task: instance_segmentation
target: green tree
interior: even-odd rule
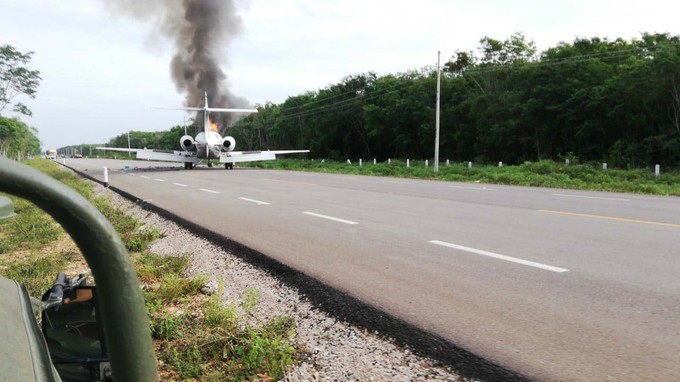
[[[31,59],[33,52],[22,53],[8,44],[0,46],[0,113],[11,105],[13,111],[29,116],[33,113],[23,104],[19,102],[13,103],[14,98],[21,94],[34,98],[41,78],[39,71],[29,69],[25,66]]]
[[[0,155],[12,158],[17,157],[22,157],[26,155],[31,155],[40,153],[40,142],[37,136],[37,130],[28,126],[17,119],[11,119],[0,117]]]

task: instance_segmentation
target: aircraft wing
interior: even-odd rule
[[[97,150],[106,151],[110,151],[129,152],[136,152],[142,149],[130,149],[124,148],[104,147],[96,147]]]
[[[271,151],[242,151],[226,152],[221,154],[220,159],[220,163],[234,163],[269,160],[275,160],[277,155],[300,153],[308,153],[310,150],[273,150]]]
[[[256,113],[259,111],[256,109],[246,109],[226,108],[207,108],[208,111],[213,112],[221,112],[242,113]]]
[[[161,161],[178,162],[185,163],[187,162],[198,163],[199,161],[194,152],[184,151],[165,151],[161,150],[139,149],[116,148],[106,147],[95,147],[99,150],[108,151],[130,152],[136,154],[136,159],[141,159]]]

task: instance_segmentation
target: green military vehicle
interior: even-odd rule
[[[38,300],[28,295],[26,288],[12,280],[0,276],[0,381],[154,381],[158,379],[148,320],[142,295],[134,268],[121,240],[107,219],[85,199],[63,184],[31,168],[5,158],[0,158],[0,190],[29,200],[50,214],[73,238],[87,262],[98,285],[88,285],[85,274],[68,279],[62,272],[58,274],[53,287]],[[0,216],[11,218],[13,210],[6,201],[0,200]],[[40,325],[37,319],[40,314]]]

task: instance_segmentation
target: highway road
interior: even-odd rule
[[[102,180],[102,167],[109,166],[109,184],[252,248],[394,316],[440,336],[476,354],[536,380],[575,381],[680,381],[680,198],[388,178],[247,169],[199,168],[191,170],[144,169],[150,166],[168,166],[151,162],[72,159],[66,164]]]

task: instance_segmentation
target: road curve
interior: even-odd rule
[[[613,381],[680,381],[680,202],[677,198],[389,178],[245,169],[206,169],[171,171],[154,162],[71,159],[67,165],[101,179],[104,165],[111,169],[108,182],[138,198],[248,246],[379,309],[437,335],[480,356],[536,380]]]

